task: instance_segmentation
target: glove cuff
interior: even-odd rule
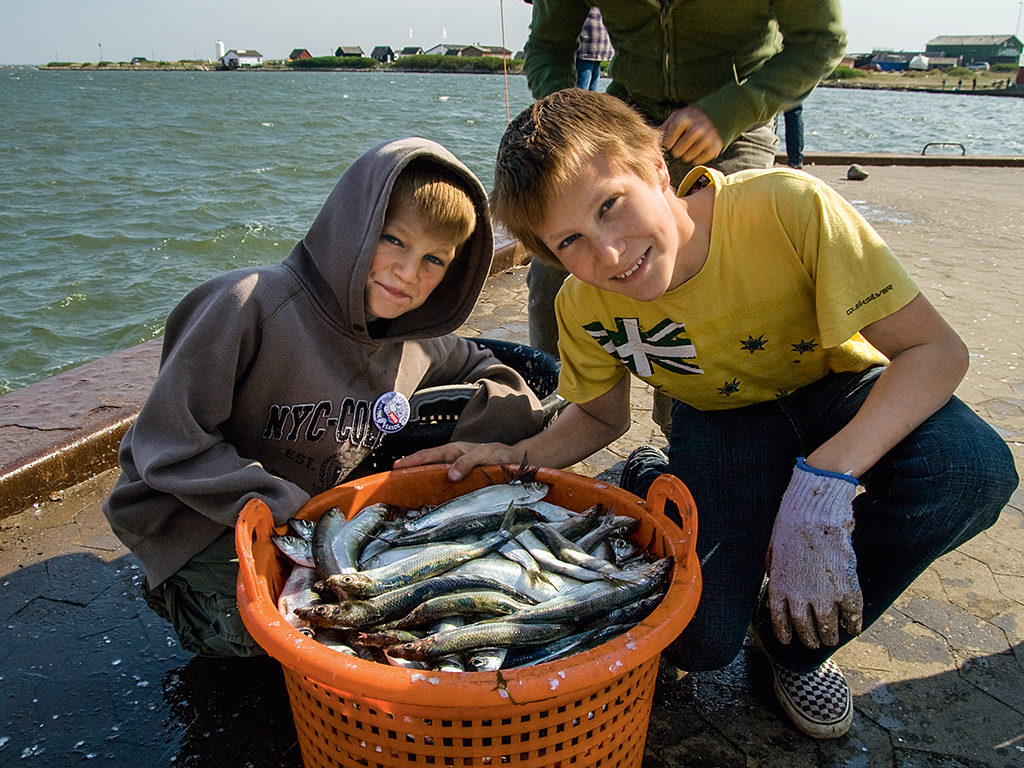
[[[808,472],[812,474],[824,477],[829,477],[851,483],[856,487],[859,483],[858,479],[848,472],[844,474],[816,468],[806,464],[804,457],[798,457],[796,461],[796,467],[801,470]]]
[[[844,526],[852,522],[852,503],[857,491],[857,480],[851,476],[820,470],[808,466],[800,459],[795,466],[790,483],[783,496],[776,525],[794,525],[801,521],[819,524]]]

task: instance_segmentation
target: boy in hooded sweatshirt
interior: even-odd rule
[[[276,524],[284,524],[309,498],[347,479],[387,434],[401,430],[409,416],[408,399],[416,389],[444,384],[480,383],[457,423],[454,439],[517,441],[542,428],[541,404],[520,375],[474,343],[453,333],[468,317],[490,268],[493,246],[486,194],[476,177],[444,147],[424,139],[412,138],[383,143],[358,158],[342,175],[305,237],[280,265],[232,270],[196,288],[179,303],[167,320],[159,373],[148,399],[120,444],[121,477],[102,508],[115,534],[139,558],[146,572],[146,602],[172,622],[185,649],[210,656],[245,656],[262,654],[241,623],[234,594],[238,568],[232,531],[241,508],[253,497],[268,503]]]

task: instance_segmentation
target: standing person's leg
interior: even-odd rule
[[[575,63],[577,76],[576,87],[585,90],[589,89],[591,71],[586,60],[580,59],[576,59]]]
[[[576,86],[584,90],[589,90],[593,91],[597,90],[597,85],[600,73],[600,62],[591,60],[581,59],[576,59],[577,81]]]
[[[802,169],[803,165],[804,131],[802,113],[802,103],[784,113],[785,139],[788,166],[797,169]]]
[[[531,259],[527,275],[528,297],[528,326],[530,345],[556,356],[558,352],[557,346],[558,332],[554,309],[554,298],[569,273],[559,266],[550,264],[534,255]]]

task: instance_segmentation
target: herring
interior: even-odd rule
[[[392,657],[412,660],[427,661],[455,653],[492,648],[506,648],[516,645],[532,645],[550,641],[570,632],[572,628],[560,623],[519,623],[502,621],[489,624],[475,623],[445,631],[410,642],[392,646],[386,653]]]

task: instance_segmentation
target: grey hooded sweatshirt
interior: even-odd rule
[[[122,474],[103,507],[114,534],[143,562],[149,586],[155,588],[234,524],[241,509],[253,497],[268,503],[276,524],[285,523],[309,497],[342,482],[379,444],[382,434],[373,410],[381,395],[396,391],[409,398],[416,389],[444,384],[482,383],[459,420],[453,439],[514,442],[542,428],[541,404],[517,372],[474,343],[452,334],[468,317],[488,273],[494,247],[485,191],[470,171],[442,146],[422,138],[386,142],[363,155],[344,172],[305,237],[280,265],[232,270],[192,290],[168,316],[159,373],[137,420],[122,439],[119,452]],[[395,179],[411,159],[425,156],[451,168],[465,181],[477,208],[477,227],[425,304],[395,319],[367,323],[363,293]]]

